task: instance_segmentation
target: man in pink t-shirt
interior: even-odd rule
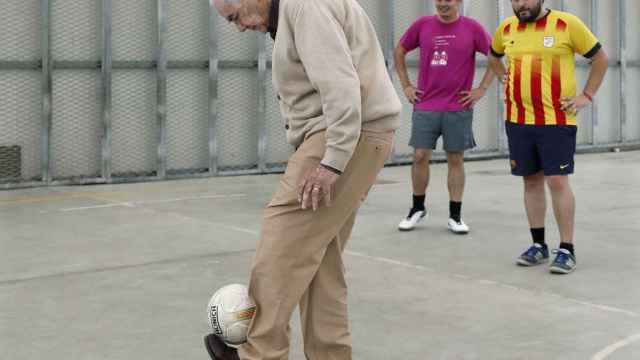
[[[476,51],[488,56],[492,38],[476,20],[459,14],[461,0],[435,0],[437,15],[420,17],[404,34],[395,50],[395,59],[398,75],[407,99],[414,105],[412,120],[412,132],[409,144],[415,149],[414,160],[412,168],[413,204],[408,215],[397,227],[401,230],[412,230],[418,222],[428,214],[425,204],[426,192],[429,180],[429,162],[439,137],[443,136],[443,147],[447,154],[448,166],[448,187],[450,199],[448,227],[453,233],[464,234],[469,233],[469,228],[461,219],[462,199],[465,181],[464,164],[464,151],[475,146],[472,128],[473,105],[483,97],[494,78],[493,72],[488,68],[479,86],[472,89],[475,70],[475,57]],[[420,48],[420,62],[418,86],[413,86],[408,76],[405,59],[407,52]]]

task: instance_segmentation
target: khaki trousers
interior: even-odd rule
[[[346,169],[334,186],[332,206],[326,207],[323,203],[315,212],[310,209],[303,210],[297,200],[298,186],[306,173],[318,166],[325,151],[325,132],[315,133],[305,140],[289,160],[286,171],[272,200],[265,210],[261,233],[252,267],[249,284],[249,294],[256,303],[257,309],[249,329],[247,342],[238,348],[240,359],[246,360],[289,359],[289,323],[296,306],[300,306],[305,356],[311,360],[351,360],[351,338],[348,324],[347,301],[347,290],[342,259],[342,254],[354,223],[357,210],[389,155],[393,144],[394,132],[383,133],[363,131],[356,149]]]

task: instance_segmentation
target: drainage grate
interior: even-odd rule
[[[0,180],[13,179],[21,179],[21,150],[20,146],[14,145],[12,146],[0,146]]]

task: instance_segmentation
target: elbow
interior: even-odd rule
[[[607,68],[608,66],[609,61],[609,57],[606,53],[604,49],[601,48],[596,55],[593,60],[593,62],[601,67]]]
[[[406,50],[403,48],[401,44],[398,44],[394,50],[394,57],[397,59],[404,58],[406,54]]]
[[[604,65],[604,66],[608,66],[609,61],[609,57],[608,56],[604,50],[600,50],[602,51],[602,60],[601,60]]]

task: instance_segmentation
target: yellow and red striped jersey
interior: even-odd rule
[[[560,108],[560,98],[576,96],[575,60],[574,52],[589,58],[596,54],[601,46],[598,40],[579,18],[571,14],[550,9],[546,16],[535,22],[521,23],[516,16],[512,16],[503,21],[496,31],[492,43],[492,54],[499,57],[507,54],[508,60],[509,80],[505,87],[506,120],[516,123],[538,125],[576,125],[576,115],[563,112]]]

